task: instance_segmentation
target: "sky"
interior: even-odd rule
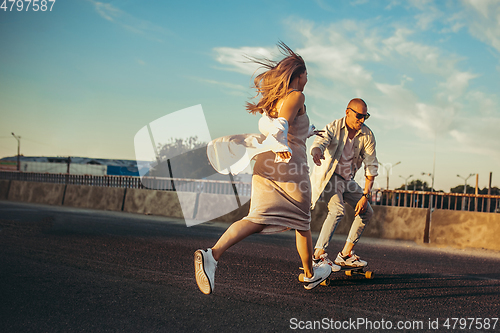
[[[17,141],[10,133],[21,136],[21,154],[28,156],[76,156],[98,158],[135,159],[134,137],[143,128],[156,120],[183,109],[201,105],[205,117],[190,119],[192,124],[171,124],[179,132],[198,133],[197,126],[207,127],[211,138],[234,134],[258,132],[258,117],[245,112],[245,103],[255,95],[251,85],[257,67],[247,62],[245,56],[281,58],[276,45],[281,39],[306,60],[309,80],[304,90],[309,120],[318,128],[344,116],[348,101],[358,96],[366,101],[371,116],[366,122],[376,136],[378,158],[381,164],[377,185],[385,189],[388,171],[391,188],[400,187],[406,180],[421,179],[444,191],[461,184],[471,174],[478,174],[480,189],[488,186],[490,171],[493,175],[492,185],[500,187],[500,0],[436,0],[380,1],[302,0],[253,1],[55,0],[43,11],[24,6],[22,11],[8,3],[0,11],[0,158],[17,155]],[[467,183],[475,186],[474,175]],[[168,127],[162,137],[169,137]],[[361,171],[355,179],[363,179]]]

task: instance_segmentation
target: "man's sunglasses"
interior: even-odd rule
[[[357,112],[351,108],[346,108],[352,111],[356,114],[356,118],[359,119],[363,119],[363,117],[366,121],[370,116],[370,114],[369,113],[365,114],[362,114]]]

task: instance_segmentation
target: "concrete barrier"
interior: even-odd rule
[[[11,201],[19,201],[33,203],[37,203],[53,205],[62,205],[64,194],[65,185],[61,184],[46,183],[22,181],[18,181],[12,180],[10,184],[9,191],[7,199]]]
[[[430,243],[434,245],[450,246],[456,248],[481,248],[500,251],[500,243],[497,238],[500,233],[500,214],[458,211],[436,209],[432,214],[430,226]]]
[[[196,219],[201,220],[207,220],[231,223],[239,220],[248,215],[250,204],[250,197],[246,196],[239,196],[240,203],[243,202],[245,203],[239,207],[235,195],[225,195],[205,193],[200,193],[197,206]]]
[[[197,218],[232,223],[248,215],[250,203],[246,197],[240,198],[241,202],[247,202],[240,207],[232,211],[212,219],[214,209],[232,207],[237,207],[236,197],[231,195],[201,194],[182,192],[184,206],[182,207],[176,192],[154,190],[117,188],[18,181],[0,180],[0,200],[7,200],[95,209],[119,211],[190,219]],[[481,248],[500,251],[500,244],[497,240],[497,236],[500,232],[500,214],[469,212],[436,209],[432,214],[432,219],[429,223],[429,209],[383,206],[373,206],[374,216],[365,230],[363,236],[377,238],[414,241],[420,243],[428,239],[432,245],[460,248]],[[326,203],[318,202],[315,209],[311,212],[311,231],[319,232],[328,212]],[[345,216],[339,224],[335,234],[348,235],[354,216],[353,208],[346,204]]]
[[[209,221],[211,220],[223,222],[235,222],[248,215],[248,208],[250,205],[247,206],[245,215],[245,209],[238,206],[235,195],[230,195],[207,193],[200,193],[197,204],[196,215],[196,220],[202,220]],[[240,200],[244,202],[249,201],[249,197],[240,197]],[[245,205],[241,206],[245,207]]]
[[[10,185],[10,180],[0,180],[0,200],[7,200],[8,196],[9,189]]]
[[[147,214],[180,218],[185,218],[177,196],[176,192],[155,190],[139,189],[127,189],[123,210],[123,211],[133,213]],[[186,210],[187,218],[193,218],[194,206],[191,211]]]
[[[374,216],[365,230],[364,236],[378,238],[404,240],[414,241],[418,243],[423,243],[426,238],[427,229],[426,228],[428,209],[418,208],[380,206],[372,207],[374,211]]]
[[[125,191],[125,188],[104,187],[80,185],[67,185],[64,200],[64,206],[67,206],[79,208],[86,208],[102,210],[121,211],[122,209]]]
[[[366,227],[363,234],[364,237],[414,241],[418,243],[423,243],[425,235],[427,215],[428,209],[398,207],[384,206],[372,206],[374,211],[374,215],[370,222]],[[312,213],[311,226],[311,230],[319,232],[328,212],[327,204],[319,201]],[[345,205],[345,215],[339,224],[335,233],[345,235],[349,233],[354,217],[354,210],[350,205]]]
[[[395,207],[379,206],[375,206],[373,218],[365,229],[363,236],[368,237],[401,240],[408,240],[423,244],[425,234],[427,215],[428,209]],[[315,232],[319,232],[328,213],[327,204],[324,202],[318,202],[315,208],[311,213],[311,231]],[[216,221],[232,223],[248,215],[250,202],[247,203],[234,211],[214,219]],[[348,205],[345,205],[345,215],[337,227],[336,234],[347,235],[351,227],[354,216],[354,209]],[[209,205],[212,197],[217,198],[212,194],[202,194],[205,200],[201,200],[198,209],[202,208],[203,211],[209,209]],[[233,196],[227,196],[229,201],[225,204],[232,205]]]
[[[320,201],[318,201],[315,206],[315,207],[311,212],[311,231],[315,232],[319,232],[328,213],[327,203]]]

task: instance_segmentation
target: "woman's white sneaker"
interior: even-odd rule
[[[304,288],[308,290],[312,289],[319,285],[322,282],[328,278],[332,271],[331,272],[331,267],[327,264],[323,264],[312,268],[314,274],[312,278],[303,277],[303,281],[305,282]]]
[[[213,257],[211,249],[204,250],[200,249],[195,252],[194,256],[195,276],[197,284],[201,292],[208,294],[212,293],[214,289],[214,285],[215,271],[217,267],[217,261]]]

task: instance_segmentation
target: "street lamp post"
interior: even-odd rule
[[[386,171],[387,175],[387,190],[389,190],[389,181],[390,169],[395,166],[401,163],[400,161],[393,165],[391,164],[384,164],[384,167]]]
[[[399,177],[403,178],[405,181],[405,190],[408,190],[408,186],[407,183],[408,179],[410,179],[410,178],[414,176],[412,175],[411,175],[406,178],[400,175]]]
[[[11,133],[18,142],[17,160],[17,169],[19,172],[21,168],[20,167],[20,142],[21,136],[16,136],[13,132]]]
[[[475,173],[471,173],[468,177],[465,178],[457,174],[457,177],[464,179],[464,190],[463,194],[465,195],[466,193],[467,184],[467,180],[471,177],[475,175]],[[464,196],[462,200],[462,210],[464,210],[465,206],[465,196]]]
[[[427,173],[423,172],[420,174],[431,177],[431,186],[430,191],[433,192],[434,192],[434,175],[431,173]]]
[[[405,181],[405,191],[409,190],[408,189],[408,179],[412,177],[414,175],[410,175],[410,176],[406,178],[400,175],[399,177],[403,178]],[[405,198],[405,202],[404,206],[406,207],[407,199],[407,193],[405,193],[404,200]],[[411,199],[413,202],[413,193]]]
[[[426,173],[422,172],[422,175],[426,175],[431,177],[431,187],[430,192],[431,192],[429,200],[429,208],[431,209],[431,213],[433,209],[434,199],[433,194],[432,194],[434,191],[434,174],[430,173]]]

